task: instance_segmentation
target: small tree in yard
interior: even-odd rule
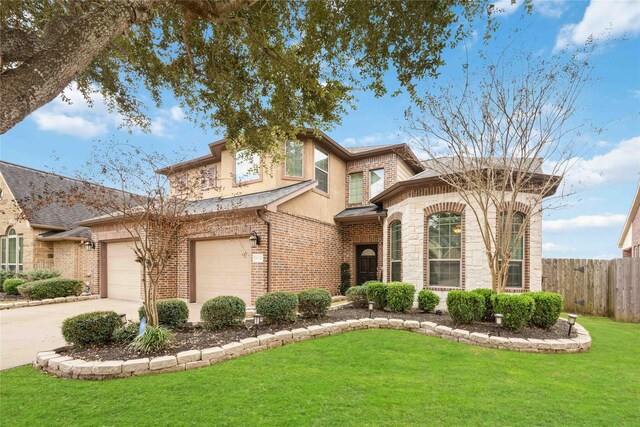
[[[542,199],[553,194],[573,161],[575,144],[570,137],[579,128],[572,122],[579,93],[589,78],[591,69],[583,49],[564,61],[557,57],[548,61],[530,54],[517,55],[510,65],[484,64],[481,76],[467,77],[467,83],[457,90],[453,87],[441,88],[437,94],[428,95],[425,101],[428,118],[414,120],[412,127],[417,144],[430,157],[424,165],[439,176],[440,180],[458,193],[478,224],[491,273],[494,292],[504,292],[507,284],[510,260],[521,250],[522,240],[531,217],[541,215]],[[496,216],[496,221],[491,220],[493,212]]]

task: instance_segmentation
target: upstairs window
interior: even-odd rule
[[[522,227],[524,227],[525,219],[523,214],[519,213],[513,213],[510,230],[505,230],[503,234],[504,238],[509,234],[509,246],[507,250],[511,253],[508,268],[508,274],[506,283],[506,287],[511,288],[524,288],[524,247],[525,241]],[[505,221],[506,217],[502,216],[500,218],[502,228],[506,227]],[[501,249],[500,254],[503,254]]]
[[[236,153],[235,158],[235,165],[234,174],[236,183],[244,183],[259,180],[261,176],[260,171],[260,159],[259,155],[249,153],[244,150]]]
[[[22,235],[18,235],[15,230],[16,229],[10,228],[6,236],[0,237],[1,243],[0,242],[1,252],[1,262],[0,266],[2,270],[18,271],[18,272],[23,270],[23,239]]]
[[[177,193],[181,194],[186,192],[188,188],[188,174],[186,173],[182,173],[184,174],[179,174],[175,176],[174,181],[174,186],[176,193]]]
[[[391,281],[402,281],[402,238],[401,221],[397,220],[390,224],[389,228],[390,246],[390,275]]]
[[[328,181],[329,157],[327,153],[320,149],[316,146],[314,150],[315,178],[318,182],[317,189],[325,193],[328,193]]]
[[[429,215],[428,226],[429,281],[429,286],[454,287],[460,287],[461,281],[461,236],[462,232],[461,215],[456,213],[445,212]]]
[[[384,190],[384,169],[377,169],[369,171],[369,199],[373,198]]]
[[[304,165],[304,146],[302,142],[298,141],[288,141],[285,145],[285,153],[286,157],[285,164],[285,176],[292,177],[303,178],[304,174],[303,163]]]
[[[362,203],[363,199],[363,175],[362,171],[357,173],[353,173],[349,175],[349,202],[354,204],[358,203]]]
[[[204,167],[201,171],[201,190],[205,190],[217,187],[217,168],[215,165]]]

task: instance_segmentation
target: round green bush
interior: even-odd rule
[[[157,327],[147,326],[143,334],[135,338],[128,346],[129,349],[142,352],[147,353],[159,350],[168,345],[173,339],[173,335],[170,330],[162,326]]]
[[[406,312],[410,311],[413,305],[415,293],[415,286],[411,284],[402,282],[390,282],[387,286],[386,296],[388,309],[393,312]]]
[[[363,286],[353,286],[347,290],[346,295],[348,301],[352,302],[352,306],[356,308],[365,308],[368,306],[367,287]]]
[[[484,299],[480,294],[458,290],[448,291],[446,303],[449,314],[455,322],[462,324],[469,324],[481,320],[485,310],[485,303]]]
[[[115,311],[100,311],[81,314],[64,320],[62,327],[62,332],[63,336],[68,343],[72,343],[79,346],[83,346],[96,343],[106,343],[111,341],[115,330],[121,327],[120,317]]]
[[[3,288],[4,292],[10,295],[19,295],[18,288],[18,286],[22,285],[26,282],[25,281],[24,279],[12,278],[14,279],[6,279],[3,284]]]
[[[519,330],[525,327],[530,321],[533,315],[535,308],[535,304],[534,299],[529,296],[522,294],[508,295],[510,294],[497,294],[492,296],[492,301],[494,312],[504,315],[503,322],[505,327],[514,330]]]
[[[473,293],[479,294],[484,298],[484,302],[485,306],[484,309],[484,313],[482,317],[482,320],[490,322],[494,322],[494,315],[493,306],[491,301],[491,297],[495,294],[491,289],[482,288],[478,288],[471,291]]]
[[[298,305],[298,298],[296,294],[284,292],[276,292],[272,293],[269,293],[260,297],[256,300],[256,313],[264,316],[267,321],[275,324],[289,322],[294,322],[296,319],[296,309]]]
[[[176,329],[185,325],[189,316],[189,311],[188,306],[185,301],[176,299],[172,300],[168,300],[158,301],[156,304],[157,307],[159,324],[167,327],[171,329]],[[138,311],[140,319],[146,316],[145,310],[144,306],[141,306]]]
[[[303,317],[312,318],[317,318],[326,315],[331,305],[332,301],[330,293],[323,289],[312,289],[308,290],[305,290],[298,293],[298,302],[299,300],[298,310]]]
[[[55,277],[54,278],[38,280],[24,283],[18,287],[18,292],[22,295],[36,300],[72,296],[79,295],[82,291],[84,284],[82,280]]]
[[[365,287],[368,300],[374,302],[374,308],[379,310],[384,309],[387,305],[387,284],[377,281],[370,281],[365,283],[364,287]]]
[[[136,322],[130,322],[125,325],[116,329],[113,333],[113,340],[116,342],[125,343],[129,343],[137,337],[139,333],[140,323]]]
[[[206,329],[213,330],[217,330],[226,327],[240,325],[244,319],[246,314],[246,304],[241,298],[234,296],[221,296],[207,300],[203,305],[200,312],[200,317],[203,322]]]
[[[10,279],[15,277],[15,272],[8,270],[0,269],[0,287],[1,289],[3,285],[5,280]]]
[[[418,297],[418,305],[419,309],[427,313],[433,311],[440,301],[440,297],[433,292],[429,290],[424,289],[419,292]]]
[[[563,308],[563,297],[557,293],[549,292],[530,292],[530,293],[523,294],[530,297],[534,300],[535,306],[534,311],[530,321],[531,325],[541,328],[548,329],[556,324]]]

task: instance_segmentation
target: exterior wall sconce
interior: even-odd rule
[[[373,315],[374,304],[373,300],[368,302],[369,318],[373,318],[372,313]]]
[[[86,251],[90,251],[94,249],[95,249],[95,242],[89,240],[84,243],[84,248],[85,246]]]
[[[569,314],[568,317],[569,330],[568,335],[570,338],[571,334],[572,328],[575,324],[578,316],[574,314]]]
[[[257,232],[253,231],[250,236],[249,239],[252,248],[259,246],[261,239]]]
[[[503,324],[503,317],[505,317],[501,314],[496,314],[498,313],[494,314],[496,324],[498,328],[498,336],[500,337]]]
[[[261,322],[261,317],[263,317],[259,314],[255,313],[253,318],[254,330],[254,337],[257,337],[258,335],[259,326]]]

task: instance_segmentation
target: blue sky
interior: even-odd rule
[[[594,79],[582,93],[578,119],[604,129],[600,134],[585,134],[580,142],[586,148],[567,178],[574,185],[578,193],[566,200],[565,207],[546,211],[543,224],[543,256],[548,257],[587,258],[611,258],[619,256],[617,242],[640,177],[640,0],[599,0],[583,1],[561,0],[534,0],[534,13],[525,16],[520,0],[514,7],[508,0],[496,0],[503,11],[499,17],[500,27],[487,48],[496,52],[508,43],[508,35],[518,33],[518,49],[528,49],[547,57],[560,47],[581,45],[591,33],[600,40],[598,50],[591,59],[595,65]],[[57,99],[35,112],[3,136],[0,142],[0,159],[41,169],[73,172],[87,160],[93,144],[110,139],[132,142],[146,148],[170,153],[178,149],[187,150],[187,157],[207,154],[207,143],[221,138],[222,132],[204,131],[187,120],[188,111],[182,110],[172,98],[167,95],[163,108],[151,110],[151,134],[118,130],[119,116],[109,112],[99,98],[91,109],[75,91],[68,94],[74,102],[71,106]],[[366,93],[359,93],[357,109],[349,113],[329,134],[344,145],[372,145],[406,141],[404,111],[410,104],[405,96],[376,98]],[[470,62],[482,46],[482,28],[477,28],[477,36],[467,41],[466,48],[461,47],[445,52],[446,66],[442,68],[441,82],[451,82],[468,55]],[[393,85],[393,75],[388,80]]]

